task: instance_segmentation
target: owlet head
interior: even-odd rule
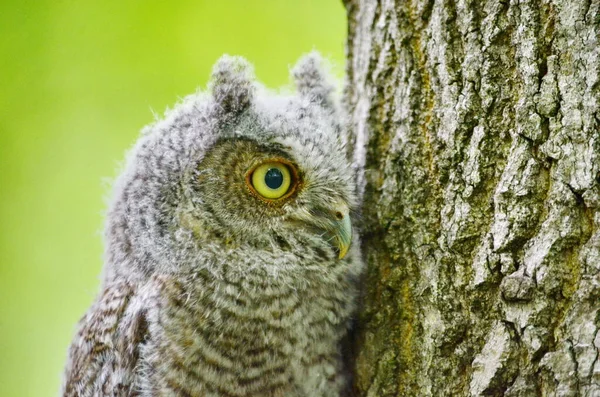
[[[337,260],[344,258],[351,243],[352,232],[350,213],[355,204],[352,167],[345,155],[344,139],[330,84],[321,66],[320,56],[314,52],[301,59],[292,72],[297,88],[297,95],[275,95],[266,91],[254,79],[251,66],[243,58],[224,56],[216,63],[209,86],[211,93],[191,95],[160,121],[147,129],[131,154],[126,169],[117,186],[117,194],[110,213],[107,235],[111,262],[132,261],[149,270],[164,263],[182,263],[193,259],[201,248],[228,249],[232,247],[251,246],[255,249],[299,253],[312,251],[322,257]]]

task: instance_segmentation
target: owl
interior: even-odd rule
[[[69,350],[62,392],[64,396],[196,396],[329,397],[345,395],[348,384],[344,343],[355,310],[359,276],[362,266],[352,219],[357,206],[353,169],[347,157],[346,136],[320,56],[313,52],[300,60],[291,73],[297,87],[295,94],[271,94],[255,81],[250,64],[241,57],[223,56],[214,67],[208,91],[190,95],[158,121],[142,130],[141,136],[128,155],[123,172],[116,181],[105,227],[105,261],[101,291],[81,322]]]

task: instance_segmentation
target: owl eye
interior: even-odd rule
[[[292,183],[292,176],[290,170],[287,165],[280,162],[273,161],[264,163],[256,167],[252,172],[250,180],[252,186],[259,195],[267,199],[278,199],[284,196],[290,191],[290,187]]]

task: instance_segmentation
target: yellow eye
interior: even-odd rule
[[[251,176],[251,183],[257,193],[263,197],[269,199],[277,199],[283,197],[290,189],[292,182],[292,177],[289,169],[287,165],[279,162],[272,161],[272,162],[263,163],[254,169]]]

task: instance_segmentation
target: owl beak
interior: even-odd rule
[[[338,255],[339,259],[343,259],[348,253],[352,240],[352,227],[348,205],[340,200],[329,205],[317,208],[312,211],[305,209],[293,213],[290,219],[293,221],[299,221],[317,228],[319,234],[328,238],[331,243],[336,243],[339,252]]]
[[[343,259],[346,255],[348,251],[351,244],[352,238],[352,227],[348,208],[344,203],[343,205],[339,205],[335,212],[335,216],[336,220],[334,228],[335,238],[336,238],[339,250],[339,259]]]

